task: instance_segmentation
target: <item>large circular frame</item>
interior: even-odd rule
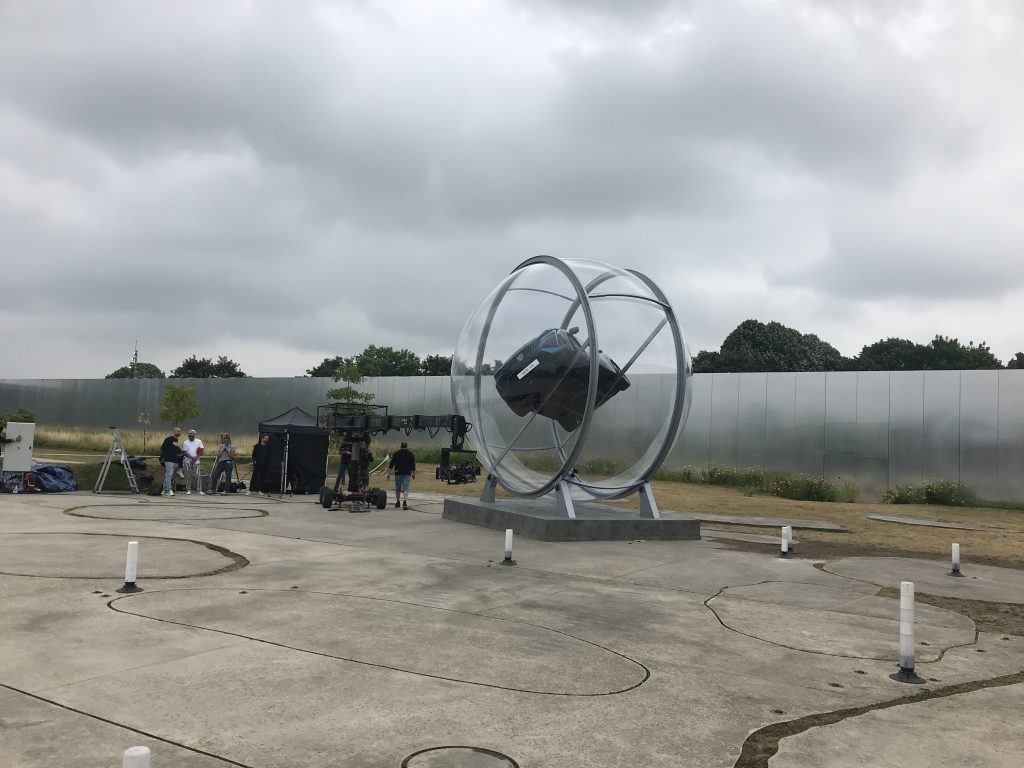
[[[563,481],[593,499],[611,500],[625,497],[637,491],[663,463],[673,446],[687,415],[690,398],[690,361],[688,351],[673,310],[666,296],[654,282],[640,272],[622,269],[598,262],[578,260],[565,261],[542,254],[519,264],[466,323],[453,361],[452,394],[455,409],[474,425],[470,440],[482,463],[500,485],[513,495],[524,498],[535,498],[549,494]],[[502,462],[512,450],[531,450],[515,447],[538,414],[533,411],[510,440],[494,440],[488,435],[484,410],[484,377],[489,376],[485,358],[496,315],[511,291],[529,291],[552,295],[569,303],[558,327],[569,332],[572,321],[580,315],[587,335],[584,350],[589,359],[589,372],[582,417],[577,428],[566,438],[560,438],[555,421],[551,422],[552,447],[561,466],[545,479],[529,482],[503,471]],[[668,326],[676,376],[676,384],[658,446],[645,463],[632,467],[629,482],[611,485],[588,481],[575,471],[577,462],[586,447],[598,402],[600,351],[597,323],[591,305],[591,299],[613,299],[643,303],[656,309],[662,318],[621,367],[624,375],[653,340]],[[517,285],[520,277],[539,265],[556,270],[564,277],[575,295],[570,296],[542,287]],[[599,287],[611,279],[626,277],[638,281],[650,293],[597,293]],[[596,273],[584,284],[576,271]],[[465,381],[471,374],[472,380],[468,388]]]

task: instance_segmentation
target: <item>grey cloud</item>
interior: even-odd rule
[[[611,138],[642,135],[666,148],[688,141],[709,147],[732,143],[756,148],[768,157],[816,175],[836,174],[871,183],[890,181],[924,156],[956,154],[969,146],[978,126],[955,112],[930,77],[929,62],[911,60],[882,38],[860,35],[847,18],[835,14],[828,30],[818,29],[797,14],[779,13],[776,7],[747,3],[706,5],[692,17],[692,26],[657,42],[653,51],[623,49],[567,58],[563,109],[577,130]]]
[[[992,296],[1022,284],[1011,247],[1021,236],[1010,205],[1021,117],[1009,102],[991,97],[1019,71],[1019,56],[949,32],[924,54],[909,56],[892,38],[888,5],[865,4],[577,3],[535,1],[526,6],[482,3],[467,20],[380,4],[7,4],[0,7],[0,247],[19,257],[5,267],[6,306],[65,346],[67,366],[101,375],[90,344],[111,344],[110,327],[129,336],[95,358],[120,360],[136,329],[156,333],[165,366],[189,354],[272,348],[310,356],[306,368],[328,354],[354,354],[370,343],[409,347],[421,354],[450,350],[465,318],[515,264],[536,253],[601,259],[645,271],[667,288],[696,348],[714,347],[743,318],[776,319],[831,340],[875,297]],[[184,307],[210,330],[200,340],[169,338]],[[906,2],[891,13],[921,14],[928,9]]]

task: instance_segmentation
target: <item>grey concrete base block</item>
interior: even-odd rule
[[[484,502],[470,498],[445,498],[443,515],[444,519],[500,530],[512,529],[516,534],[543,541],[685,540],[700,540],[700,521],[696,519],[657,519],[641,517],[638,512],[592,503],[575,503],[576,519],[556,515],[554,502],[549,499],[535,500]]]

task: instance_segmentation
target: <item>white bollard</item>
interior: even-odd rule
[[[150,768],[150,762],[151,752],[149,748],[144,746],[136,746],[126,750],[123,754],[122,768]]]
[[[790,543],[791,537],[791,526],[783,526],[781,530],[781,546],[780,557],[784,558],[789,556]]]
[[[123,594],[143,591],[136,584],[137,574],[138,552],[138,541],[129,541],[127,547],[127,551],[125,571],[125,581],[123,586],[115,591]]]
[[[914,584],[910,582],[901,582],[900,589],[900,636],[899,653],[900,657],[899,666],[905,672],[913,672],[915,666],[914,649]]]
[[[795,549],[793,541],[793,530],[792,526],[786,526],[787,536],[788,550],[790,554],[795,554]]]
[[[957,577],[962,577],[960,562],[960,545],[957,543],[952,543],[952,567],[949,575]]]
[[[505,534],[504,554],[503,565],[515,565],[516,561],[512,559],[513,537],[513,529],[506,529]]]

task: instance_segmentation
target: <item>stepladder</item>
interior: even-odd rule
[[[124,470],[131,492],[136,494],[140,492],[137,480],[131,467],[128,456],[124,449],[117,427],[111,425],[111,446],[101,468],[92,493],[101,493],[112,464],[116,461],[120,463]]]

